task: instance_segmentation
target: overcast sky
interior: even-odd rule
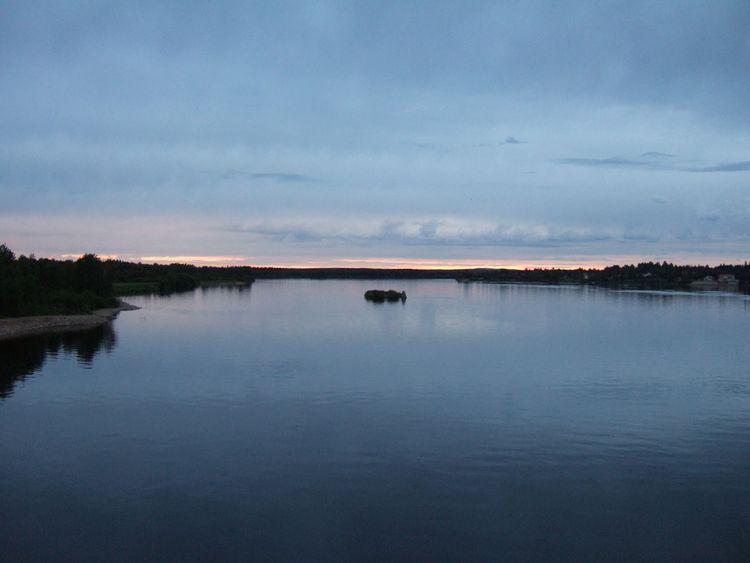
[[[90,252],[133,259],[305,265],[583,265],[656,259],[700,264],[750,260],[750,2],[707,1],[327,2],[41,2],[0,0],[0,240],[17,252],[51,257]]]

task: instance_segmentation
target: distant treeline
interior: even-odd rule
[[[416,269],[320,268],[301,269],[285,268],[251,268],[252,275],[259,279],[284,279],[293,278],[316,279],[453,279],[460,281],[478,281],[510,283],[571,284],[586,284],[613,287],[622,287],[646,289],[670,289],[689,288],[690,283],[710,275],[715,278],[722,274],[732,274],[738,280],[740,289],[750,291],[750,264],[710,266],[692,265],[677,265],[665,262],[644,262],[636,265],[612,266],[601,269],[547,269],[539,268],[519,270],[482,268],[478,269],[428,270]]]
[[[610,266],[600,269],[584,269],[568,270],[556,269],[496,270],[476,270],[468,272],[462,279],[469,281],[476,281],[561,284],[586,284],[617,288],[650,289],[688,289],[693,281],[704,279],[707,276],[733,275],[739,281],[739,290],[750,291],[750,264],[710,266],[692,265],[677,265],[665,262],[644,262],[636,265]]]
[[[186,264],[149,264],[135,263],[118,260],[108,260],[103,263],[106,275],[113,285],[113,289],[117,295],[139,294],[152,292],[157,293],[171,293],[192,290],[200,285],[229,284],[246,285],[254,282],[254,275],[250,267],[234,267],[198,266]]]
[[[474,270],[436,270],[414,269],[386,269],[364,268],[287,268],[265,267],[248,267],[252,276],[258,279],[366,279],[455,279],[461,276]]]
[[[459,281],[478,281],[513,283],[580,284],[647,289],[669,289],[688,288],[691,282],[712,276],[731,274],[739,281],[739,290],[750,291],[750,264],[710,266],[676,265],[665,262],[650,262],[624,266],[612,266],[601,269],[527,269],[523,270],[501,269],[476,269],[442,270],[348,268],[278,268],[239,266],[225,267],[172,264],[167,265],[134,263],[118,260],[101,260],[93,254],[87,254],[76,260],[59,260],[21,256],[17,257],[6,245],[0,245],[0,316],[77,313],[117,305],[115,296],[148,293],[168,293],[191,290],[200,285],[227,284],[247,285],[256,279],[455,279]]]

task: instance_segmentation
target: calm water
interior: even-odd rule
[[[621,292],[580,288],[457,284],[453,282],[259,281],[249,290],[218,288],[177,296],[131,298],[142,310],[122,313],[112,327],[81,334],[4,344],[0,348],[0,560],[90,560],[404,560],[746,560],[750,559],[750,303],[745,297]],[[364,290],[375,287],[406,289],[407,303],[372,305],[361,298]]]

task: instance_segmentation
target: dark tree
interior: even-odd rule
[[[17,265],[14,254],[4,243],[0,247],[0,315],[5,316],[16,315],[21,312],[22,295],[21,292],[21,282]]]
[[[111,285],[106,278],[103,264],[99,258],[93,254],[85,254],[77,260],[75,267],[75,286],[78,291],[90,291],[95,294],[101,296],[105,296],[111,294]]]

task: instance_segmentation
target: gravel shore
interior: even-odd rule
[[[7,318],[0,319],[0,341],[29,336],[57,332],[63,332],[83,330],[101,325],[113,320],[120,311],[138,310],[137,307],[121,301],[120,306],[115,308],[99,309],[90,314],[74,315],[59,315]]]

